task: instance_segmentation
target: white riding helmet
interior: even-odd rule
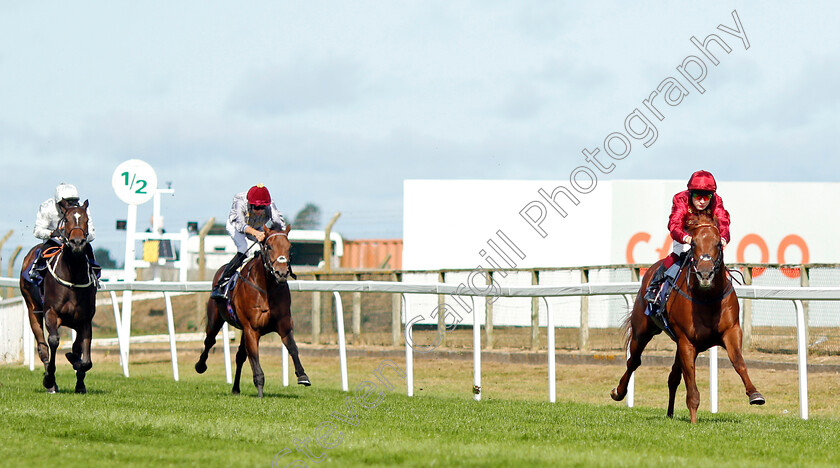
[[[76,202],[79,200],[79,196],[77,188],[73,185],[64,183],[60,183],[56,188],[54,199],[56,204],[57,204],[63,200],[67,200],[72,202]]]

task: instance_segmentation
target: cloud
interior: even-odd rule
[[[364,92],[363,71],[359,64],[346,58],[322,60],[299,59],[280,65],[276,65],[248,73],[233,91],[228,102],[229,109],[253,116],[270,116],[302,113],[307,111],[349,106],[360,99]]]

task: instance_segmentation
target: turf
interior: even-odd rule
[[[73,376],[67,364],[59,365],[58,382],[63,392],[48,396],[40,385],[41,371],[31,372],[20,366],[0,366],[0,463],[4,466],[227,466],[285,466],[299,459],[311,466],[317,464],[297,447],[305,443],[311,458],[320,459],[319,466],[546,466],[840,466],[840,420],[819,417],[804,421],[792,416],[742,413],[701,413],[699,424],[689,425],[680,394],[676,419],[666,419],[662,408],[627,408],[623,405],[489,398],[477,403],[462,391],[432,389],[422,371],[417,374],[425,390],[410,398],[403,395],[403,381],[388,369],[385,374],[398,388],[368,395],[369,408],[364,408],[354,394],[340,391],[334,371],[313,362],[309,374],[315,385],[309,388],[280,386],[277,368],[267,369],[266,399],[258,400],[248,370],[243,373],[242,395],[232,396],[217,361],[206,375],[198,376],[183,361],[181,382],[173,382],[168,361],[132,363],[132,378],[125,379],[114,362],[99,363],[88,376],[88,395],[71,394]],[[379,361],[367,359],[350,379],[351,391],[365,379],[382,387],[371,373]],[[315,442],[319,430],[321,441],[330,448],[324,449]],[[274,458],[287,447],[290,454]]]

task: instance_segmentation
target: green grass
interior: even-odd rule
[[[328,451],[309,441],[314,457],[326,453],[321,466],[715,466],[840,466],[840,420],[819,417],[804,422],[796,417],[759,414],[701,412],[699,424],[689,425],[681,391],[675,420],[664,418],[664,408],[627,408],[621,404],[594,404],[567,402],[517,401],[495,398],[476,403],[463,391],[433,389],[426,383],[422,396],[405,397],[401,379],[395,392],[386,392],[379,405],[368,410],[354,403],[359,422],[355,427],[331,417],[332,412],[346,413],[345,393],[338,390],[338,378],[331,366],[309,365],[314,387],[281,387],[277,362],[263,365],[267,373],[266,398],[257,400],[247,363],[240,397],[231,395],[218,360],[211,362],[208,374],[199,377],[185,360],[181,361],[181,382],[172,382],[169,362],[132,363],[130,380],[123,377],[114,362],[96,363],[87,380],[89,395],[71,394],[74,378],[66,362],[59,365],[58,382],[63,392],[48,396],[40,384],[42,371],[31,372],[19,365],[0,367],[0,466],[33,466],[271,466],[274,455],[286,447],[296,450],[294,439],[314,438],[317,427],[326,420],[335,423],[342,439]],[[366,361],[351,376],[351,388],[369,376],[378,361]],[[283,457],[281,467],[299,457],[314,467],[301,453]]]

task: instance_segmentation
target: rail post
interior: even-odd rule
[[[360,337],[361,329],[360,331],[361,317],[361,301],[362,299],[361,292],[352,292],[352,326],[353,344],[357,344],[361,341]],[[360,274],[354,274],[354,281],[360,281]]]
[[[590,347],[589,338],[589,300],[588,296],[581,296],[580,315],[580,342],[579,349],[582,351],[588,351]],[[581,269],[581,283],[588,283],[589,271],[588,269]]]
[[[531,328],[530,345],[532,351],[536,351],[539,346],[539,297],[532,297],[531,302]],[[531,272],[531,285],[539,285],[539,273],[536,269]]]
[[[493,311],[494,309],[493,304],[495,298],[488,296],[485,299],[485,323],[486,345],[486,349],[491,349],[494,347],[493,332],[494,325],[493,324]],[[493,272],[488,270],[487,273],[487,284],[492,286],[493,280]]]
[[[807,346],[810,342],[809,323],[809,301],[805,300],[802,303],[804,322],[804,335],[806,348],[806,352],[810,352]],[[799,266],[800,274],[800,286],[805,287],[811,286],[810,285],[808,268],[804,264]]]

